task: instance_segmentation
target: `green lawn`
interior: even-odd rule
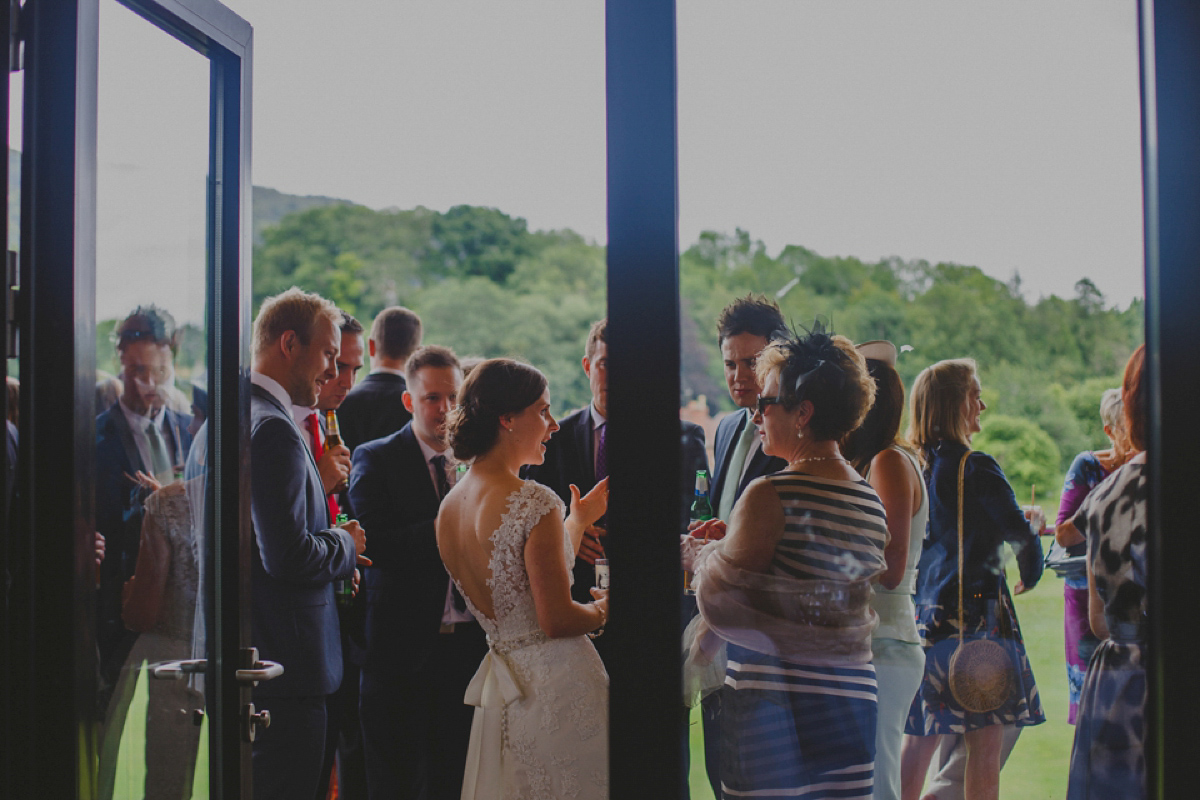
[[[1068,766],[1074,728],[1067,723],[1067,696],[1063,644],[1063,582],[1048,571],[1035,589],[1015,599],[1017,613],[1048,722],[1024,730],[1001,776],[1001,798],[1009,800],[1039,800],[1065,797]],[[694,711],[691,728],[691,764],[690,783],[692,800],[714,800],[704,772],[702,737],[698,711]],[[1016,576],[1010,575],[1010,586],[1016,584]]]
[[[1001,797],[1011,800],[1038,800],[1064,797],[1073,729],[1066,721],[1067,699],[1062,636],[1063,582],[1048,572],[1037,588],[1015,600],[1021,627],[1048,719],[1045,724],[1025,729],[1001,777]],[[144,772],[145,710],[147,699],[147,677],[142,675],[130,708],[121,744],[115,798],[141,798]],[[690,734],[692,758],[690,780],[692,800],[714,800],[704,772],[702,735],[698,711],[694,711]],[[193,797],[199,800],[208,797],[208,738],[206,721],[198,759]],[[1015,577],[1010,575],[1010,586],[1016,583]]]
[[[130,706],[122,734],[113,796],[115,800],[136,800],[144,796],[146,715],[149,677],[144,671],[138,681]],[[209,795],[208,754],[209,746],[207,717],[202,726],[193,785],[193,800],[205,800]]]

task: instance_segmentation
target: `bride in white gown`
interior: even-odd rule
[[[607,510],[607,480],[581,498],[572,486],[571,515],[564,520],[563,502],[546,486],[519,478],[521,466],[543,462],[546,442],[558,427],[550,412],[546,378],[533,367],[507,359],[493,359],[476,366],[464,384],[449,422],[449,436],[456,458],[473,461],[469,471],[443,500],[436,525],[438,546],[449,573],[488,636],[489,651],[467,691],[465,701],[476,706],[462,794],[463,800],[557,800],[569,798],[604,800],[608,797],[608,678],[601,661],[586,634],[603,629],[608,609],[607,591],[592,589],[593,603],[575,603],[570,596],[571,570],[583,531]]]

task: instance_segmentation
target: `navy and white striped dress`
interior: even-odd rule
[[[868,661],[860,665],[830,666],[793,662],[729,643],[725,685],[721,693],[722,719],[721,776],[725,797],[866,798],[872,797],[876,719],[876,684],[874,668]],[[770,567],[770,573],[802,579],[856,580],[882,571],[887,534],[884,509],[874,490],[864,481],[833,480],[793,471],[767,476],[779,494],[785,514],[785,527]]]

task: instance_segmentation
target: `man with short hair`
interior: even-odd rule
[[[135,572],[140,548],[145,501],[156,485],[171,483],[182,467],[193,438],[188,430],[192,418],[166,407],[177,343],[177,327],[170,312],[151,304],[137,307],[114,329],[122,389],[120,398],[96,417],[95,486],[95,524],[106,545],[106,556],[101,566],[97,599],[97,646],[100,658],[99,710],[104,719],[98,778],[102,796],[112,793],[120,740],[142,662],[162,655],[142,649],[133,652],[140,635],[126,627],[122,618],[122,589]],[[171,778],[163,773],[164,762],[156,745],[164,739],[153,713],[148,718],[150,746],[146,779],[153,785]],[[165,686],[152,682],[149,705],[152,710],[174,701]],[[181,764],[165,765],[182,774]]]
[[[592,393],[591,403],[583,409],[567,416],[560,421],[560,429],[549,441],[543,463],[527,468],[527,476],[551,488],[569,505],[571,497],[570,486],[576,484],[582,496],[608,475],[607,452],[607,318],[594,323],[589,331],[581,363]],[[674,536],[686,526],[689,507],[693,498],[696,471],[708,468],[703,429],[693,423],[681,420],[682,474],[681,529],[663,533]],[[590,588],[595,585],[594,561],[604,557],[603,538],[606,532],[602,521],[585,532],[575,563],[572,596],[578,603],[591,602]],[[604,636],[595,640],[598,652],[604,658],[613,638],[622,636],[622,631],[610,623]]]
[[[356,560],[364,565],[365,531],[354,521],[333,529],[322,481],[290,407],[315,405],[322,385],[336,378],[336,363],[340,347],[340,311],[326,299],[294,288],[264,301],[254,325],[251,401],[251,512],[253,533],[251,570],[253,639],[262,660],[284,664],[284,674],[254,687],[254,705],[271,712],[272,726],[258,731],[252,748],[255,798],[315,798],[323,761],[326,724],[326,699],[341,683],[343,663],[332,581],[357,579]]]
[[[723,417],[718,425],[715,440],[713,477],[710,485],[713,508],[718,519],[728,520],[733,507],[747,485],[756,478],[779,471],[787,465],[783,459],[764,454],[753,418],[760,391],[755,371],[757,356],[771,340],[786,333],[786,325],[777,304],[763,297],[748,296],[733,302],[722,311],[717,326],[726,383],[737,410]],[[716,797],[722,797],[719,771],[720,757],[720,693],[713,693],[704,699],[702,706],[706,773]]]
[[[334,494],[335,489],[347,481],[350,467],[350,450],[344,446],[325,448],[325,412],[338,409],[353,386],[357,371],[362,367],[364,354],[363,327],[355,317],[340,310],[340,344],[336,367],[336,377],[322,385],[316,404],[312,406],[293,406],[293,414],[297,423],[307,434],[306,441],[315,458],[325,491],[329,498],[331,520],[335,519],[340,510],[340,505]]]
[[[343,660],[343,677],[339,688],[326,699],[327,722],[324,761],[316,800],[322,800],[326,797],[335,759],[337,764],[338,796],[344,800],[361,800],[366,797],[366,783],[358,709],[359,673],[365,653],[363,622],[365,615],[365,599],[356,594],[349,608],[338,607]],[[329,505],[331,520],[343,511],[353,518],[344,494],[337,489],[349,479],[350,451],[345,445],[327,447],[325,412],[337,410],[354,384],[357,372],[362,367],[365,353],[363,325],[353,316],[341,310],[340,347],[336,363],[337,377],[322,385],[315,407],[292,407],[297,423],[307,434],[306,442],[315,458]]]
[[[461,794],[473,712],[463,701],[464,694],[487,649],[485,634],[453,587],[437,548],[435,522],[442,499],[456,480],[455,463],[446,440],[446,421],[463,380],[456,355],[446,347],[426,346],[407,358],[404,403],[413,420],[394,434],[361,444],[354,452],[349,491],[350,501],[363,523],[372,530],[370,553],[373,564],[367,571],[366,659],[362,671],[360,706],[369,793],[371,800],[457,800]]]
[[[404,375],[406,361],[421,344],[422,328],[420,318],[409,309],[395,305],[381,311],[372,322],[368,343],[372,371],[347,394],[339,412],[342,435],[351,452],[364,442],[390,435],[401,429],[412,417],[401,400],[406,387]]]

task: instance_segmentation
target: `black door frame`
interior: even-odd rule
[[[43,133],[39,141],[25,141],[23,167],[38,195],[22,199],[22,297],[45,296],[22,320],[21,364],[52,358],[72,369],[30,369],[21,395],[27,435],[18,457],[24,476],[15,526],[33,526],[36,549],[9,539],[8,559],[12,580],[8,641],[28,644],[8,652],[3,748],[9,764],[31,765],[21,773],[10,768],[0,790],[13,797],[79,795],[75,766],[87,738],[78,711],[86,689],[77,678],[87,661],[88,620],[76,618],[75,594],[89,575],[85,543],[91,511],[89,469],[74,443],[88,440],[92,419],[76,409],[71,426],[61,424],[77,397],[90,406],[95,352],[75,352],[77,331],[93,328],[94,251],[47,222],[73,219],[94,227],[94,217],[75,197],[95,197],[94,184],[76,180],[76,164],[94,167],[95,107],[76,106],[78,67],[94,60],[94,4],[28,1],[23,16],[27,65],[51,65],[26,75],[26,116]],[[666,454],[674,450],[678,395],[678,271],[674,0],[608,0],[607,9],[609,180],[609,296],[614,430],[611,455],[614,462],[613,541],[615,619],[629,617],[634,641],[614,665],[611,746],[614,796],[675,796],[680,745],[674,723],[647,723],[677,690],[675,553],[636,532],[672,523],[679,471],[663,461],[652,468],[638,457],[648,446]],[[1200,8],[1186,0],[1141,0],[1146,218],[1147,338],[1152,401],[1151,468],[1154,477],[1151,700],[1149,710],[1151,797],[1184,796],[1194,776],[1191,729],[1200,701],[1191,690],[1190,645],[1200,625],[1181,598],[1189,597],[1200,544],[1190,535],[1197,472],[1189,444],[1200,439],[1196,310],[1200,304],[1200,46]],[[200,22],[215,3],[197,1],[129,4],[190,31],[230,55],[212,59],[226,92],[213,92],[225,132],[249,107],[249,72],[234,65],[250,53],[250,35],[223,37]],[[249,272],[223,274],[209,311],[211,330],[221,330],[222,347],[210,355],[210,375],[221,376],[220,363],[247,363]],[[220,224],[246,229],[248,181],[239,193],[229,175],[248,176],[248,141],[243,141],[219,158],[223,179],[213,187],[224,200]],[[246,458],[244,374],[221,394],[220,416],[240,423],[215,429],[210,446]],[[246,529],[246,504],[233,469],[219,477],[224,496],[237,501],[211,509],[222,530]],[[246,584],[245,543],[225,535],[219,561],[227,580]],[[240,750],[209,754],[224,760],[219,796],[237,797]],[[241,612],[225,604],[215,620],[222,644],[233,644]],[[224,265],[247,264],[245,236],[240,246],[218,254]],[[222,664],[212,677],[224,702],[234,665]],[[631,619],[638,608],[661,608],[663,613]],[[213,727],[233,732],[237,720],[227,719]],[[49,398],[38,416],[33,396]],[[66,485],[73,490],[72,503],[61,502]]]
[[[97,746],[93,715],[96,660],[94,628],[94,571],[89,553],[94,525],[95,245],[98,0],[27,0],[19,17],[25,50],[20,273],[21,440],[19,493],[7,550],[11,584],[3,678],[6,712],[0,734],[6,767],[0,790],[5,797],[93,797]],[[214,0],[117,0],[210,59],[210,140],[207,325],[212,347],[207,348],[210,398],[209,481],[208,516],[212,530],[227,532],[209,546],[218,592],[209,593],[208,632],[219,656],[209,665],[210,791],[216,797],[249,797],[249,748],[242,743],[240,713],[250,694],[233,679],[241,650],[248,645],[249,501],[239,478],[248,472],[249,257],[251,26]]]

